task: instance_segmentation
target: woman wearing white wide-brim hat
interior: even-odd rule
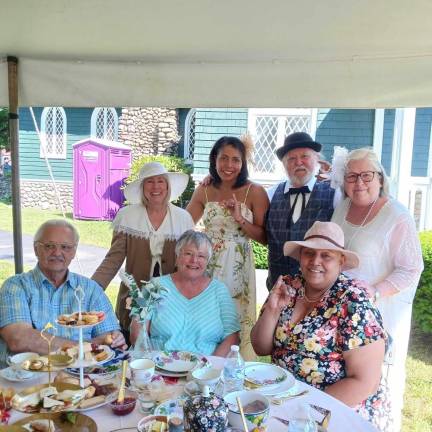
[[[380,370],[384,357],[386,337],[379,312],[371,303],[363,287],[341,273],[359,266],[359,259],[356,253],[345,249],[343,230],[336,223],[316,221],[306,233],[303,241],[289,241],[284,244],[284,254],[300,261],[301,274],[295,277],[280,276],[268,297],[258,320],[251,333],[252,344],[258,355],[271,355],[274,363],[290,371],[296,378],[322,390],[355,409],[381,431],[390,431],[386,387]]]
[[[177,199],[186,188],[189,178],[186,174],[174,172],[168,172],[163,165],[157,162],[151,162],[144,165],[140,170],[138,179],[126,186],[124,193],[129,204],[118,212],[113,222],[113,237],[110,250],[92,277],[97,282],[104,288],[110,283],[126,259],[125,269],[127,273],[132,274],[136,281],[148,280],[154,276],[173,273],[175,265],[175,245],[177,240],[183,232],[194,227],[193,221],[188,212],[172,204],[171,201]],[[122,282],[117,299],[116,310],[122,330],[127,334],[130,323],[129,312],[126,308],[126,300],[129,290]]]

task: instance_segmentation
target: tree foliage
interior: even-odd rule
[[[9,143],[8,119],[8,110],[5,108],[0,108],[0,149],[5,149],[10,150]]]

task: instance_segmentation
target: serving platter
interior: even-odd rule
[[[86,368],[89,367],[98,365],[102,365],[108,362],[114,358],[116,354],[114,350],[110,347],[107,345],[98,345],[98,350],[102,350],[106,353],[106,357],[101,360],[97,361],[96,356],[100,354],[92,354],[92,360],[85,360],[87,359],[81,360],[75,358],[73,364],[69,364],[71,368],[78,368],[82,363],[82,366]]]
[[[102,364],[96,365],[88,366],[84,368],[84,374],[90,376],[90,378],[107,377],[111,377],[115,375],[121,371],[121,364],[122,360],[128,359],[130,353],[119,350],[113,350],[110,348],[114,352],[114,356],[108,360],[105,360]],[[79,376],[80,372],[79,368],[74,367],[66,368],[66,372],[70,374],[75,376]]]
[[[56,429],[62,432],[78,432],[82,431],[91,432],[97,432],[97,425],[94,420],[89,417],[85,415],[80,413],[76,413],[75,423],[71,423],[62,419],[64,418],[64,413],[38,413],[24,418],[14,423],[13,426],[22,426],[30,424],[34,420],[46,419],[50,419],[55,423]]]
[[[21,368],[27,371],[39,373],[44,372],[56,372],[61,370],[72,364],[75,360],[73,358],[67,355],[61,354],[50,354],[51,364],[49,368],[48,361],[48,356],[41,356],[37,358],[30,360],[26,360],[21,364]],[[35,362],[42,362],[43,366],[39,368],[34,368]]]
[[[106,316],[104,312],[94,311],[94,313],[88,312],[81,312],[82,317],[91,315],[93,316],[97,316],[98,321],[79,324],[68,324],[64,322],[63,317],[67,317],[72,318],[76,317],[78,320],[78,311],[71,314],[65,314],[61,315],[55,320],[56,324],[62,327],[71,329],[90,328],[100,324],[105,320]]]
[[[84,397],[84,390],[80,389],[80,387],[72,384],[64,383],[52,383],[51,386],[49,384],[45,384],[29,387],[14,395],[11,400],[12,408],[18,411],[26,413],[38,413],[41,411],[46,410],[50,413],[61,411],[69,410],[77,405]],[[41,390],[49,387],[54,387],[59,393],[66,391],[71,391],[76,395],[75,399],[65,400],[63,406],[56,406],[49,410],[41,406],[41,402],[43,399],[40,394]]]

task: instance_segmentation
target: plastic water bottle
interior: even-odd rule
[[[238,345],[232,345],[231,350],[226,359],[223,371],[223,376],[225,387],[225,393],[236,391],[243,390],[244,380],[244,370],[245,364],[243,359],[240,354]]]

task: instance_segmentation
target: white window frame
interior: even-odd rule
[[[65,111],[63,107],[45,107],[42,112],[41,117],[41,128],[40,126],[41,133],[40,154],[40,158],[61,159],[66,159],[67,155],[67,119]],[[47,151],[46,142],[47,144],[47,126],[46,124],[48,113],[53,110],[61,115],[63,120],[63,128],[62,139],[63,143],[62,148],[62,152],[56,152],[54,147],[54,151],[50,152]],[[54,121],[53,126],[53,130],[56,130],[56,122],[57,114],[52,117]]]
[[[193,163],[193,158],[190,158],[190,141],[191,125],[192,119],[196,114],[197,109],[194,108],[190,109],[187,115],[185,120],[184,133],[184,151],[183,156],[187,163]],[[194,152],[195,150],[195,144],[194,146]]]
[[[254,137],[256,137],[256,117],[265,116],[270,116],[283,118],[289,116],[310,116],[311,118],[309,134],[315,139],[317,124],[317,108],[291,108],[287,109],[277,108],[250,108],[248,111],[248,132]],[[273,173],[259,173],[255,172],[254,168],[250,166],[250,178],[261,183],[269,185],[277,183],[281,181],[285,178],[285,172],[282,164],[274,153],[275,163],[275,169]],[[281,120],[278,124],[277,148],[282,146],[285,138],[285,130],[283,122]]]
[[[114,107],[95,107],[92,113],[91,120],[91,137],[97,139],[106,139],[107,129],[107,122],[108,112],[111,112],[113,115],[115,126],[114,142],[118,140],[118,128],[119,120],[117,112]],[[100,138],[96,137],[97,127],[97,118],[102,110],[104,117],[104,137]]]

